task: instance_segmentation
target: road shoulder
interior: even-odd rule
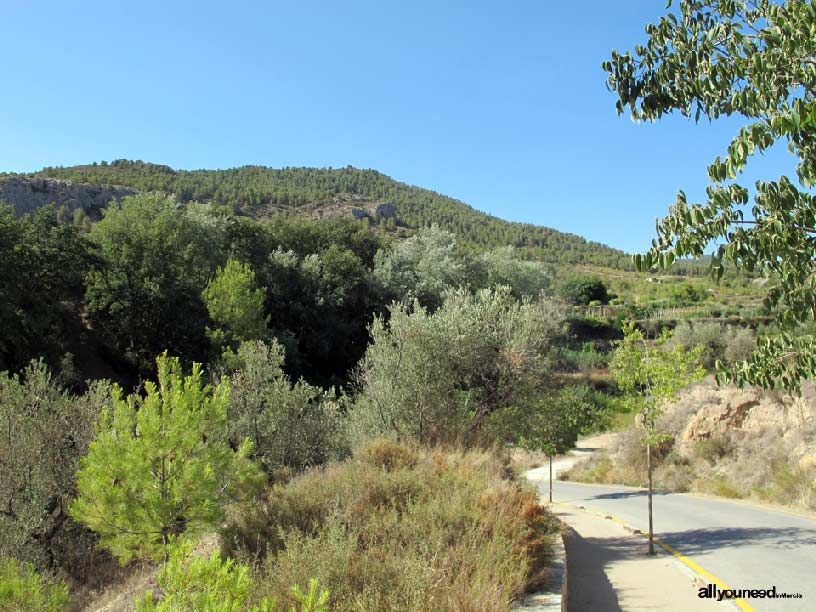
[[[734,610],[733,605],[697,598],[698,589],[692,573],[668,554],[648,555],[646,542],[642,536],[633,534],[622,526],[591,511],[556,503],[551,506],[552,510],[567,527],[564,538],[567,557],[568,590],[567,599],[567,610],[578,612],[619,612],[653,610],[665,610],[669,612],[684,612],[692,610]],[[614,437],[606,434],[582,440],[574,451],[553,461],[553,476],[587,457],[600,448],[605,448]],[[527,478],[538,487],[545,501],[549,468],[545,466],[527,472]]]
[[[670,556],[662,554],[652,557],[647,554],[646,541],[640,536],[631,534],[621,526],[587,511],[556,503],[552,510],[568,527],[564,540],[567,553],[568,585],[568,611],[595,611],[624,612],[629,611],[662,610],[670,612],[684,612],[692,610],[734,610],[732,606],[697,598],[698,589],[691,574],[687,572]]]

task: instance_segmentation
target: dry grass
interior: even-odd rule
[[[488,451],[434,450],[416,448],[381,440],[362,448],[352,460],[306,473],[284,486],[272,487],[262,505],[236,515],[224,534],[227,553],[256,562],[255,597],[275,597],[281,605],[290,605],[291,584],[305,585],[312,576],[332,592],[329,610],[372,612],[406,610],[505,612],[520,593],[546,583],[549,547],[558,524],[537,502],[536,494],[515,478],[506,461]]]
[[[106,587],[96,592],[88,591],[81,594],[72,593],[72,610],[88,612],[131,612],[135,609],[134,600],[147,590],[156,590],[155,578],[156,568],[150,565],[134,565],[122,570],[121,576]]]

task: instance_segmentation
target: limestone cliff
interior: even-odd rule
[[[16,214],[21,216],[30,213],[43,206],[54,203],[58,208],[65,204],[70,213],[81,207],[91,219],[100,219],[101,210],[112,201],[137,193],[135,189],[118,186],[100,186],[63,180],[42,178],[33,178],[12,176],[0,179],[0,201],[9,202]]]

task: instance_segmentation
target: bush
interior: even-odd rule
[[[609,295],[606,285],[597,277],[573,277],[565,282],[561,287],[558,294],[568,303],[573,305],[586,306],[592,302],[596,302],[600,304],[608,304],[609,300]]]
[[[745,497],[743,493],[738,487],[731,483],[727,477],[723,475],[716,475],[711,478],[706,479],[701,486],[702,491],[717,496],[728,498],[740,498]]]
[[[480,429],[489,414],[497,409],[514,403],[521,394],[547,374],[556,337],[564,332],[560,308],[547,301],[517,303],[506,286],[493,291],[483,290],[474,295],[464,290],[452,292],[437,312],[430,314],[416,303],[412,310],[397,306],[392,307],[390,321],[377,317],[371,327],[372,340],[361,363],[357,383],[359,391],[351,417],[355,435],[362,439],[383,436],[394,436],[426,442],[472,442],[480,438]]]
[[[793,466],[781,457],[771,462],[770,471],[770,485],[758,488],[757,492],[761,499],[778,503],[788,503],[793,502],[810,509],[816,508],[816,485],[814,478],[813,470],[808,471],[798,466]]]
[[[725,361],[730,362],[746,361],[757,346],[757,338],[753,330],[747,327],[737,327],[731,326],[726,333],[726,346],[723,356]]]
[[[55,612],[66,609],[70,599],[67,587],[61,582],[52,582],[44,581],[37,573],[33,565],[29,563],[20,562],[13,558],[0,558],[0,612],[15,612],[27,610],[42,612]]]
[[[390,471],[394,469],[411,468],[415,466],[417,461],[417,453],[413,450],[404,444],[400,444],[387,439],[380,438],[369,442],[365,444],[357,451],[356,456],[363,462]]]
[[[698,441],[695,447],[695,451],[698,456],[709,463],[714,464],[725,456],[733,452],[734,448],[731,440],[723,436],[719,436]]]
[[[688,321],[678,325],[665,347],[669,348],[679,345],[689,348],[699,345],[703,345],[704,349],[701,359],[703,366],[709,370],[713,369],[714,365],[717,360],[732,362],[746,359],[756,346],[756,337],[750,329],[713,322],[698,322]]]
[[[594,342],[584,342],[581,346],[581,350],[576,350],[568,348],[561,348],[558,353],[558,368],[568,371],[574,371],[587,372],[608,367],[611,356],[610,353],[599,352],[595,347]]]
[[[38,570],[59,568],[76,577],[83,576],[93,549],[93,535],[68,518],[68,506],[75,493],[75,474],[93,436],[93,423],[101,407],[110,402],[110,387],[106,382],[95,383],[83,396],[75,396],[65,392],[53,381],[43,361],[33,361],[19,377],[0,372],[0,421],[3,427],[3,442],[0,446],[0,540],[0,556],[14,557],[34,564]]]
[[[269,474],[281,468],[288,468],[295,472],[345,456],[348,452],[343,419],[336,404],[321,390],[302,381],[292,384],[282,369],[284,358],[282,347],[274,340],[269,344],[259,341],[242,343],[237,353],[238,371],[231,377],[228,427],[234,445],[247,437],[254,443],[254,455]]]
[[[186,612],[190,610],[206,612],[272,612],[278,609],[274,601],[262,597],[255,605],[250,605],[248,598],[253,586],[249,566],[235,563],[230,557],[222,561],[216,550],[209,558],[194,554],[192,542],[182,540],[173,544],[168,561],[160,570],[157,576],[157,582],[163,596],[158,602],[153,593],[149,591],[136,601],[137,612]],[[315,579],[309,579],[309,589],[304,593],[297,584],[289,590],[296,605],[289,608],[289,612],[325,612],[330,592],[321,588]]]
[[[270,597],[285,605],[296,603],[288,586],[314,578],[331,591],[326,612],[421,610],[451,611],[455,610],[506,611],[515,596],[542,583],[552,535],[558,529],[551,515],[537,503],[536,494],[511,478],[504,462],[488,452],[424,450],[380,440],[358,452],[356,459],[308,472],[270,491],[263,506],[237,517],[225,534],[225,543],[239,556],[269,551],[255,578],[254,598]]]
[[[549,287],[550,277],[540,262],[532,261],[527,261],[520,259],[520,251],[511,246],[506,246],[480,255],[473,260],[469,272],[471,288],[494,288],[498,286],[507,286],[511,287],[513,295],[519,299],[526,297],[534,298],[538,296]]]
[[[149,591],[135,604],[138,612],[172,612],[186,610],[212,610],[217,609],[224,612],[237,612],[243,609],[251,585],[247,567],[235,564],[233,560],[229,559],[222,561],[216,551],[208,558],[192,554],[192,541],[178,541],[171,546],[168,560],[158,573],[156,581],[163,596],[157,601],[153,592]]]

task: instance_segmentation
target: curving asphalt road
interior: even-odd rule
[[[802,599],[746,599],[743,610],[794,612],[816,611],[816,516],[742,502],[675,493],[656,493],[654,497],[654,523],[656,536],[731,588],[765,589],[776,585],[778,593],[801,593]],[[647,531],[647,509],[646,492],[641,489],[619,486],[595,485],[555,481],[553,498],[555,502],[597,511],[617,518],[636,529]],[[530,473],[530,478],[539,488],[546,500],[547,482],[544,467]]]

